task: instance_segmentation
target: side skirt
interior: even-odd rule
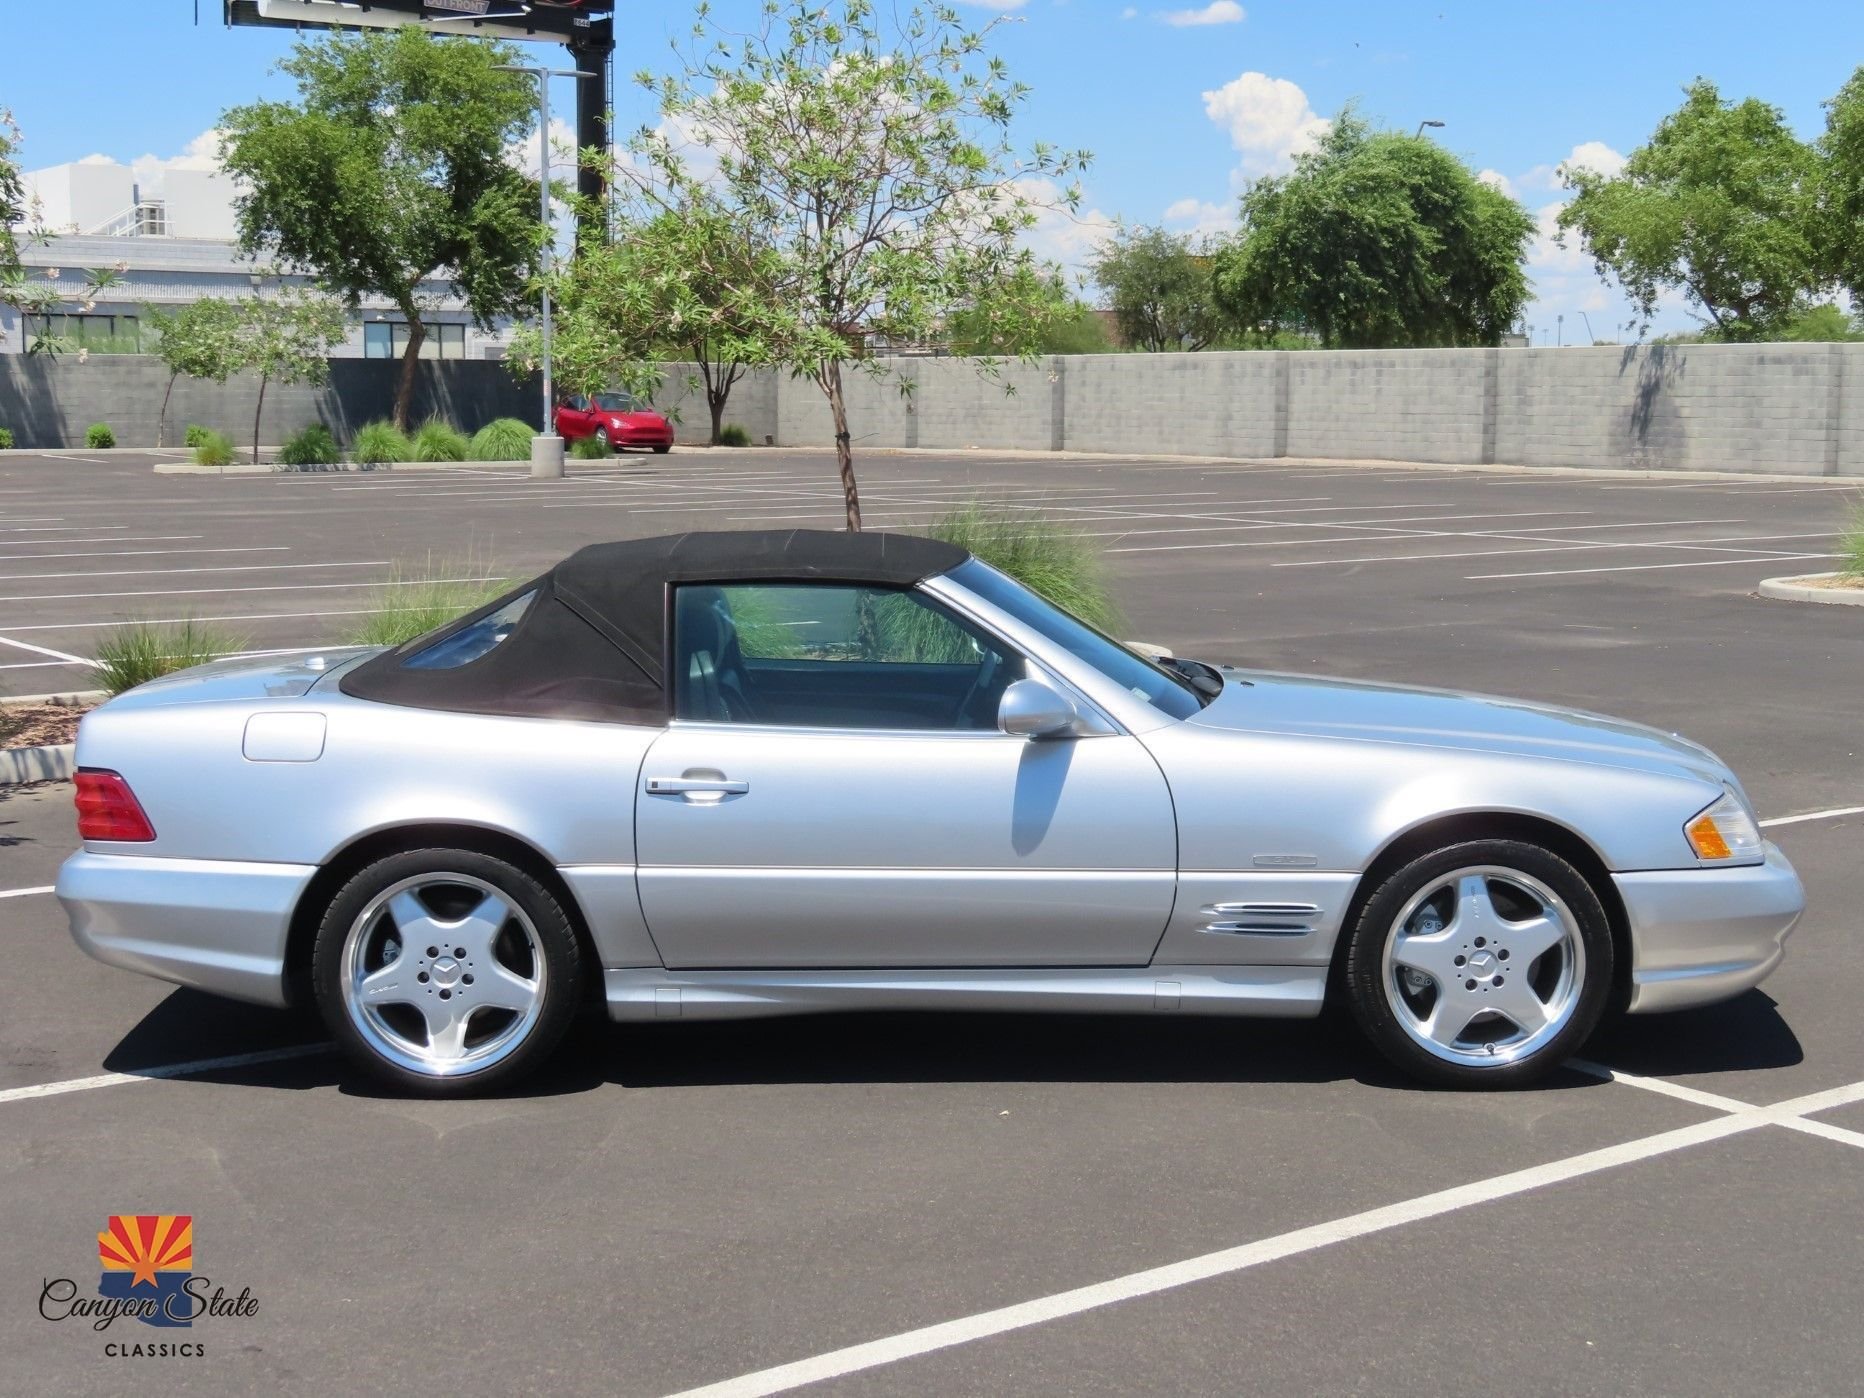
[[[1312,966],[1149,966],[1133,968],[860,970],[674,971],[655,968],[617,968],[604,971],[609,1014],[617,1022],[674,1018],[717,1019],[844,1011],[935,1010],[1089,1013],[1165,1013],[1310,1018],[1321,1012],[1327,968]]]

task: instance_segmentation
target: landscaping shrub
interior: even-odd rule
[[[1115,633],[1124,622],[1107,589],[1101,555],[1095,542],[1081,533],[1035,515],[974,502],[951,512],[923,531],[963,548],[1074,616],[1104,632]]]
[[[337,443],[327,427],[321,423],[308,426],[289,438],[280,449],[278,460],[280,465],[297,468],[326,467],[334,465],[341,461],[341,454]]]
[[[96,423],[89,426],[86,433],[86,447],[92,449],[109,449],[116,447],[116,439],[112,428],[107,423]]]
[[[185,436],[185,445],[191,449],[199,447],[205,439],[211,435],[210,429],[198,424],[190,424],[186,427]]]
[[[370,613],[356,619],[345,634],[346,644],[393,647],[423,635],[509,591],[512,582],[496,576],[483,564],[431,556],[417,567],[396,563],[387,583],[371,591],[368,603]]]
[[[440,418],[430,418],[416,433],[413,443],[413,460],[420,462],[457,462],[466,460],[469,443],[465,435]]]
[[[405,462],[412,458],[412,442],[392,422],[384,420],[367,424],[358,430],[352,443],[352,455],[358,464],[369,468]]]
[[[228,435],[217,431],[202,429],[199,436],[195,439],[194,456],[196,463],[203,466],[224,467],[234,462],[236,453],[234,443]]]
[[[750,446],[750,437],[745,428],[737,424],[726,424],[721,430],[719,436],[719,445],[727,447],[741,448]]]
[[[1864,504],[1855,508],[1849,525],[1841,540],[1841,570],[1848,578],[1864,580]]]
[[[529,460],[535,431],[529,424],[514,418],[502,418],[489,423],[472,436],[468,450],[470,460],[482,462]]]
[[[608,458],[613,454],[609,445],[593,436],[576,439],[570,446],[570,454],[573,458],[581,460],[595,460]]]
[[[0,450],[9,450],[14,448],[14,436],[10,429],[0,426]]]
[[[190,619],[179,623],[134,622],[108,632],[98,647],[97,676],[102,687],[112,696],[166,674],[199,665],[241,649],[245,641]]]

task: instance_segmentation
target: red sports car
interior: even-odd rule
[[[591,437],[617,450],[628,447],[649,448],[658,453],[668,453],[674,441],[674,430],[667,418],[624,392],[600,392],[589,396],[575,395],[560,403],[555,414],[556,433],[568,442]]]

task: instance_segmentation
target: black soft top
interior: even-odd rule
[[[775,530],[691,533],[586,546],[538,577],[439,630],[364,662],[341,676],[338,687],[353,697],[405,706],[491,714],[659,723],[668,715],[665,688],[668,601],[672,586],[684,583],[724,584],[753,581],[817,581],[906,587],[951,569],[970,557],[961,547],[918,536],[866,531]],[[454,669],[409,668],[404,661],[530,592],[536,594],[509,637],[480,657]]]

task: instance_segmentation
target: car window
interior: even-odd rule
[[[586,400],[580,395],[570,397],[566,400],[564,406],[568,409],[574,411],[584,411],[586,404]]]
[[[1185,718],[1200,711],[1204,702],[1186,680],[1160,667],[1050,603],[985,563],[972,557],[946,575],[987,602],[1016,618],[1149,704],[1175,718]]]
[[[629,394],[617,392],[605,392],[594,395],[593,400],[596,407],[604,411],[620,412],[640,411],[640,404]]]
[[[682,720],[841,728],[995,730],[1002,689],[1024,673],[1022,658],[926,596],[909,590],[824,584],[760,583],[724,586],[682,586],[675,596],[675,713]]]
[[[535,596],[535,592],[526,592],[503,606],[449,636],[415,651],[401,663],[408,669],[440,669],[457,668],[480,658],[506,639],[514,630]]]

